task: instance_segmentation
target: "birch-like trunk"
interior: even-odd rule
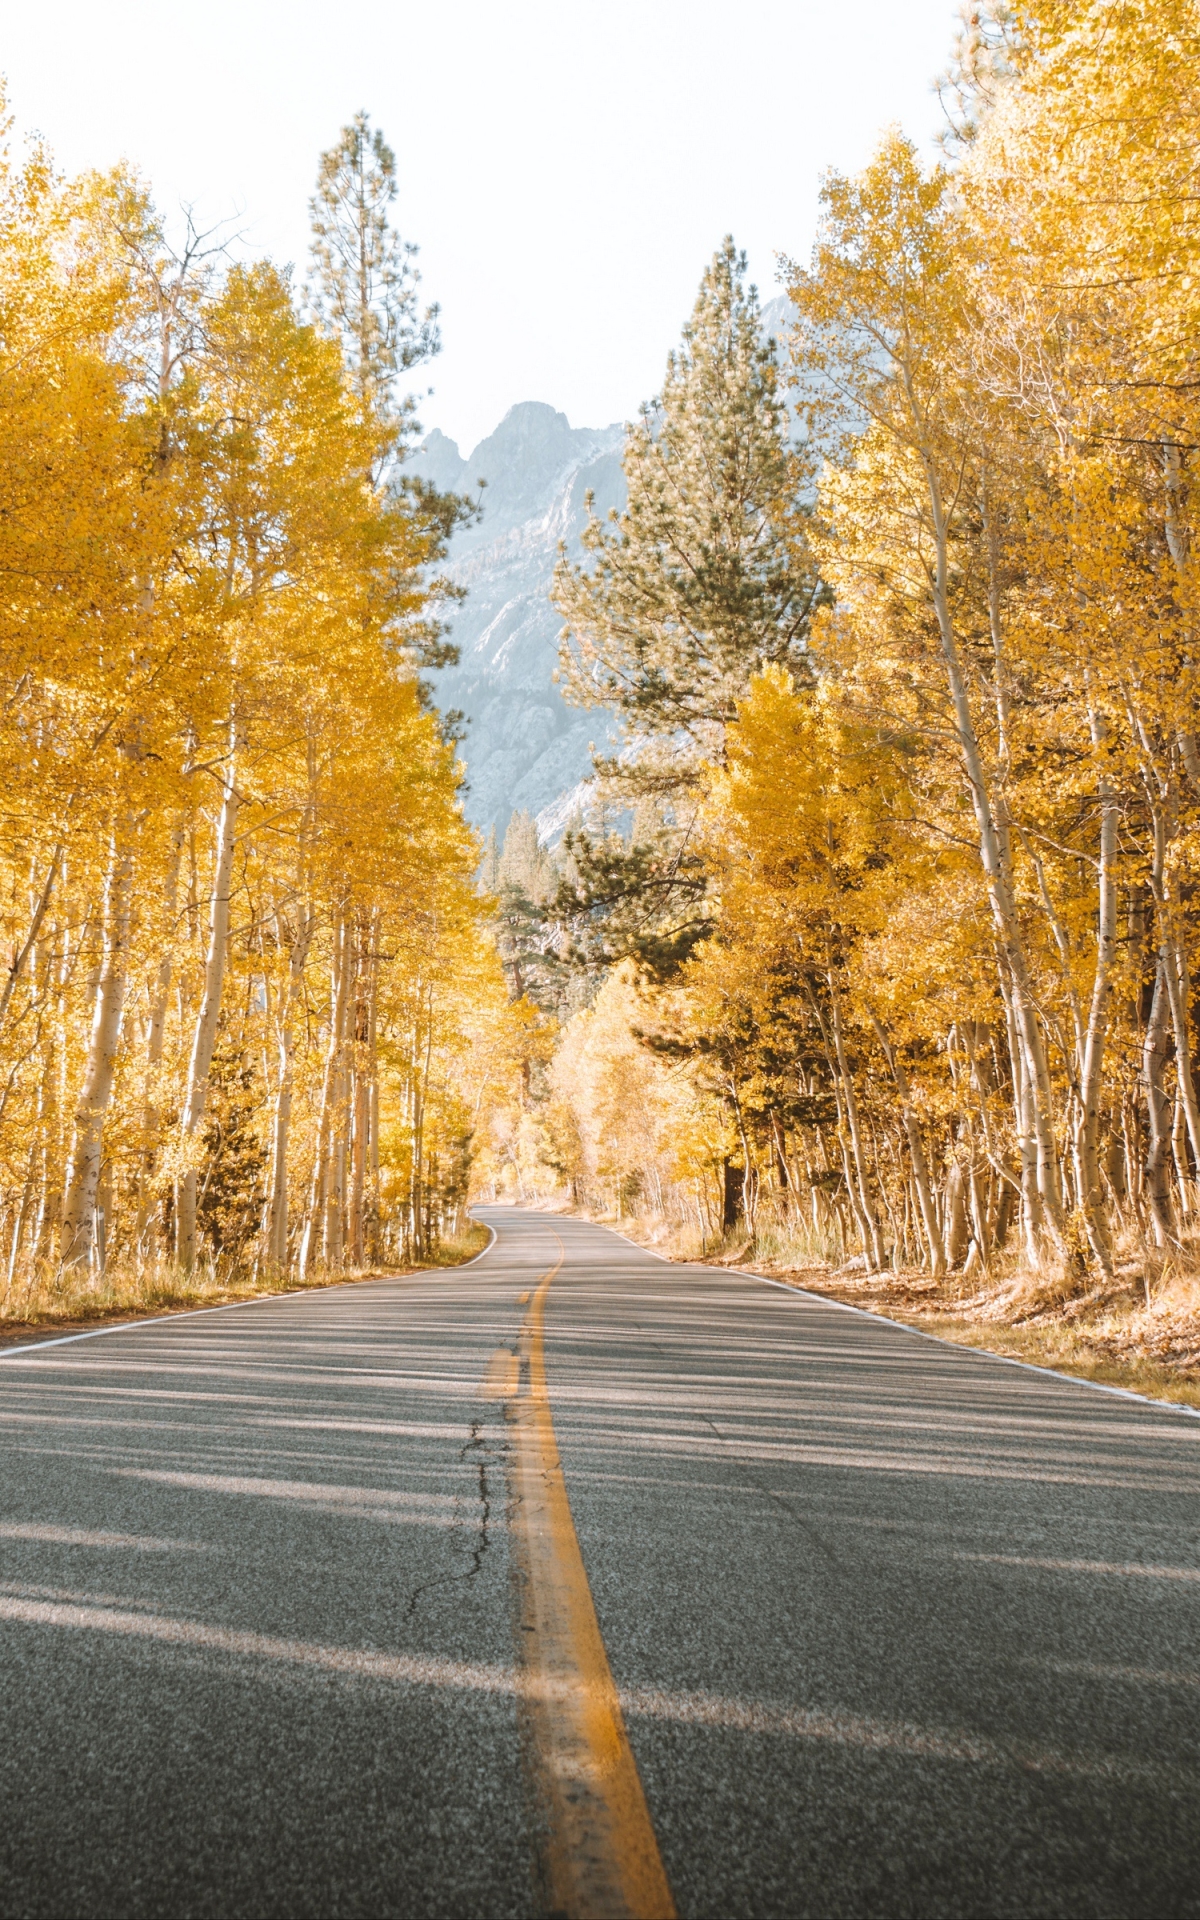
[[[903,374],[912,418],[918,429],[918,449],[926,477],[934,544],[933,601],[959,744],[977,823],[981,857],[997,934],[1010,975],[1014,1012],[1025,1058],[1038,1156],[1038,1188],[1050,1232],[1059,1253],[1067,1255],[1065,1228],[1053,1117],[1054,1101],[1049,1066],[1029,980],[1029,972],[1017,916],[1010,860],[1001,836],[984,765],[950,605],[949,584],[949,527],[936,462],[925,438],[924,426],[908,369]]]
[[[146,1251],[154,1210],[151,1197],[158,1156],[161,1115],[158,1103],[158,1077],[162,1058],[172,970],[171,944],[169,937],[164,944],[153,987],[146,1046],[141,1189],[139,1195],[137,1242],[142,1252]],[[182,826],[173,834],[164,892],[166,926],[173,931],[184,834]]]
[[[871,1200],[856,1099],[845,1052],[838,995],[832,977],[829,977],[831,1022],[835,1053],[842,1085],[847,1125],[849,1131],[852,1157],[866,1234],[865,1250],[875,1271],[882,1271],[884,1266],[884,1252],[879,1223]]]
[[[231,730],[230,754],[223,776],[223,800],[219,819],[203,995],[193,1038],[181,1126],[182,1169],[176,1184],[176,1256],[185,1271],[193,1269],[197,1255],[197,1159],[200,1132],[206,1109],[212,1060],[218,1027],[227,960],[232,870],[239,802],[236,780],[238,739],[236,725]]]
[[[998,972],[1005,1008],[1008,1046],[1013,1088],[1014,1124],[1020,1158],[1021,1217],[1026,1256],[1031,1264],[1036,1264],[1039,1256],[1039,1237],[1043,1218],[1042,1205],[1037,1178],[1038,1154],[1025,1056],[1013,1002],[1012,986],[1001,954]]]
[[[60,876],[64,847],[61,840],[54,850],[45,876],[33,908],[30,925],[24,940],[16,950],[5,972],[3,987],[0,991],[0,1026],[7,1014],[12,997],[23,973],[26,962],[34,949],[56,885]]]
[[[414,1031],[411,1173],[411,1190],[410,1194],[412,1247],[413,1257],[423,1259],[427,1251],[424,1140],[425,1107],[432,1050],[434,989],[431,982],[428,987],[428,1007],[423,1060],[420,1013],[426,990],[422,986],[417,993],[418,1020]],[[521,1199],[525,1198],[521,1169],[515,1159],[513,1163]],[[618,1207],[621,1201],[618,1182]]]
[[[337,1048],[333,1078],[328,1176],[326,1182],[322,1246],[323,1259],[327,1268],[336,1269],[343,1264],[345,1247],[347,1140],[350,1102],[351,1056],[349,1026],[358,966],[358,958],[351,921],[346,919],[342,938],[342,983],[335,1013]]]
[[[1165,442],[1162,447],[1165,503],[1164,528],[1169,553],[1175,569],[1180,590],[1179,604],[1181,612],[1186,608],[1185,590],[1191,543],[1184,508],[1184,478],[1183,449]],[[1194,793],[1200,795],[1200,754],[1194,729],[1185,724],[1179,728],[1176,736],[1185,773]],[[1185,643],[1183,648],[1185,711],[1192,710],[1195,664],[1188,643],[1191,637],[1185,633]]]
[[[1116,958],[1117,906],[1115,867],[1118,845],[1119,806],[1111,781],[1102,773],[1097,784],[1100,809],[1099,888],[1096,947],[1091,1000],[1078,1071],[1080,1113],[1076,1136],[1077,1177],[1082,1210],[1093,1254],[1105,1277],[1113,1277],[1111,1237],[1104,1200],[1100,1161],[1100,1106],[1112,976]],[[1099,714],[1090,715],[1093,745],[1102,752],[1107,733]]]
[[[368,1164],[368,1139],[370,1124],[370,1082],[368,982],[364,970],[360,966],[358,995],[356,999],[351,1125],[352,1137],[352,1158],[348,1226],[349,1258],[354,1266],[360,1268],[366,1264],[366,1232],[365,1213]]]
[[[367,1258],[374,1265],[380,1257],[379,1116],[378,1036],[378,958],[380,929],[379,912],[377,908],[372,917],[370,987],[368,1014],[368,1037],[369,1079],[368,1083],[367,1142],[368,1158],[365,1236]]]
[[[288,1215],[288,1161],[291,1116],[294,1092],[295,1016],[312,935],[313,917],[306,909],[290,946],[288,970],[276,1016],[279,1081],[272,1129],[269,1186],[265,1210],[264,1252],[267,1269],[281,1271],[287,1263]]]
[[[1142,1045],[1142,1079],[1147,1115],[1148,1137],[1144,1174],[1144,1192],[1149,1204],[1156,1240],[1159,1245],[1177,1244],[1170,1208],[1167,1177],[1170,1136],[1167,1097],[1164,1088],[1164,1075],[1168,1041],[1169,996],[1165,978],[1165,964],[1160,954],[1157,962],[1151,1010]]]
[[[332,1134],[338,1070],[343,1036],[348,975],[348,928],[345,914],[340,912],[333,927],[333,940],[329,1039],[323,1075],[310,1202],[300,1253],[300,1273],[303,1278],[310,1271],[318,1248],[323,1246],[328,1199]]]
[[[105,885],[103,951],[95,995],[89,1047],[76,1115],[73,1144],[63,1206],[62,1257],[64,1265],[79,1265],[92,1259],[95,1241],[96,1207],[103,1152],[104,1118],[110,1103],[126,990],[133,857],[129,838],[114,833]]]
[[[937,1215],[920,1129],[913,1111],[909,1084],[903,1064],[888,1040],[876,1015],[871,1010],[870,1017],[896,1086],[921,1218],[929,1250],[931,1269],[935,1278],[941,1278],[945,1271],[946,1264],[938,1228]]]
[[[1153,809],[1154,849],[1150,880],[1155,895],[1159,954],[1169,1002],[1174,1039],[1177,1080],[1194,1161],[1200,1168],[1200,1117],[1191,1066],[1191,1040],[1189,1016],[1190,976],[1186,953],[1177,931],[1176,889],[1171,876],[1168,855],[1169,842],[1175,838],[1178,812],[1175,778],[1168,776],[1162,802]]]
[[[957,1267],[967,1254],[971,1239],[967,1213],[966,1178],[960,1161],[956,1157],[951,1163],[946,1179],[944,1212],[945,1224],[944,1252],[947,1265],[951,1268]]]

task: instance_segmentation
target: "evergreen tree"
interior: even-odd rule
[[[624,463],[629,505],[606,524],[590,513],[583,536],[584,564],[560,558],[552,595],[566,622],[560,668],[569,700],[615,708],[625,722],[630,751],[602,770],[626,789],[676,794],[694,783],[699,764],[722,756],[724,733],[753,674],[771,662],[803,674],[810,617],[820,586],[809,552],[803,496],[810,477],[805,457],[792,443],[773,339],[764,338],[757,292],[745,283],[746,259],[727,237],[706,271],[680,349],[669,357],[663,389],[628,432]]]
[[[410,421],[414,403],[410,397],[398,402],[394,386],[399,375],[439,351],[436,304],[419,313],[416,244],[404,241],[391,225],[389,213],[397,195],[397,162],[380,129],[370,129],[367,114],[360,112],[342,131],[336,144],[321,155],[316,191],[310,203],[313,269],[312,305],[324,325],[341,339],[352,381],[365,410],[381,420],[394,417],[397,409]]]
[[[669,356],[663,388],[628,431],[624,462],[629,504],[603,523],[589,511],[580,566],[560,556],[552,597],[567,621],[560,660],[567,698],[615,709],[625,723],[626,749],[617,759],[598,762],[603,792],[635,808],[630,838],[574,832],[566,844],[571,866],[554,898],[562,952],[591,971],[627,956],[661,976],[675,969],[711,927],[706,874],[691,832],[705,768],[724,759],[725,735],[754,674],[773,663],[805,678],[810,617],[822,593],[807,538],[809,460],[793,443],[773,339],[764,335],[756,289],[746,284],[746,259],[727,237],[706,271],[680,349]]]
[[[535,821],[527,811],[512,813],[498,860],[494,860],[493,888],[498,904],[500,953],[513,999],[526,995],[543,1010],[560,1012],[565,986],[565,974],[558,952],[560,936],[546,905],[556,890],[559,876],[554,856],[539,842]]]
[[[397,392],[399,377],[440,350],[437,304],[418,310],[417,245],[402,239],[391,223],[391,209],[398,193],[396,160],[382,133],[360,111],[320,159],[316,191],[310,202],[313,268],[309,298],[321,327],[339,341],[350,381],[365,420],[375,431],[377,448],[373,477],[389,494],[394,509],[408,518],[418,536],[430,542],[430,558],[440,561],[454,527],[474,513],[467,501],[400,470],[406,450],[419,430],[415,396]],[[422,667],[438,668],[458,663],[458,649],[446,640],[446,625],[426,612],[405,636],[411,657]],[[453,747],[462,737],[463,713],[453,709],[442,716],[442,738]],[[462,598],[462,590],[442,577],[429,583],[431,592],[442,604]],[[431,690],[420,684],[426,705],[432,706]]]
[[[534,904],[541,904],[553,889],[556,878],[555,864],[552,854],[540,843],[535,820],[526,810],[512,813],[506,832],[498,868],[500,883],[517,886]]]

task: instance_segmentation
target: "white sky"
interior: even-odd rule
[[[39,130],[68,172],[128,157],[150,177],[164,210],[188,200],[207,222],[233,214],[255,251],[305,263],[308,201],[319,153],[360,106],[380,125],[399,156],[401,232],[419,244],[425,294],[441,303],[444,350],[425,376],[435,389],[420,413],[470,450],[518,399],[546,399],[582,426],[628,417],[656,388],[707,259],[727,230],[745,247],[764,299],[775,294],[775,251],[805,254],[812,240],[819,170],[861,166],[883,124],[898,121],[924,143],[940,122],[930,83],[948,59],[956,0],[605,0],[586,6],[575,0],[357,0],[340,8],[307,0],[205,0],[191,7],[160,0],[0,0],[0,60],[19,127]]]

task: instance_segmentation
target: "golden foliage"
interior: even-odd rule
[[[378,480],[381,419],[365,411],[336,340],[301,319],[289,281],[267,262],[217,273],[211,260],[171,254],[143,188],[123,175],[64,183],[39,152],[21,166],[6,152],[0,167],[0,902],[7,965],[0,997],[0,1290],[9,1314],[65,1272],[99,1277],[112,1262],[307,1272],[423,1252],[464,1204],[486,1031],[502,1017],[504,987],[473,874],[479,848],[460,816],[455,758],[419,695],[410,640],[426,618],[429,567],[442,554],[447,514]]]

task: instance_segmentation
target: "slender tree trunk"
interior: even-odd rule
[[[871,1203],[855,1093],[846,1057],[841,1023],[839,999],[833,979],[829,976],[831,1023],[836,1057],[843,1090],[843,1098],[861,1209],[865,1230],[865,1250],[875,1271],[882,1271],[885,1263],[881,1232],[874,1208]]]
[[[1179,590],[1178,605],[1182,616],[1186,607],[1186,578],[1190,557],[1190,544],[1184,511],[1184,450],[1176,444],[1164,443],[1162,449],[1164,484],[1164,529],[1168,548],[1176,573]],[[1185,724],[1178,730],[1177,739],[1184,771],[1195,795],[1200,795],[1200,754],[1194,729]],[[1193,712],[1195,663],[1190,647],[1192,637],[1185,632],[1183,655],[1184,682],[1182,703],[1185,712]]]
[[[966,1255],[970,1242],[966,1202],[966,1184],[961,1162],[956,1158],[951,1161],[947,1176],[945,1191],[945,1211],[944,1249],[947,1266],[952,1269],[958,1266]]]
[[[52,938],[55,977],[54,1056],[48,1071],[52,1085],[46,1125],[41,1199],[33,1249],[35,1260],[48,1259],[57,1251],[61,1233],[66,1151],[66,1117],[69,1107],[66,993],[71,970],[70,937],[65,927],[56,925]]]
[[[1113,1270],[1111,1238],[1104,1201],[1100,1162],[1100,1110],[1112,975],[1116,957],[1117,901],[1115,878],[1119,808],[1111,781],[1102,773],[1097,784],[1100,809],[1099,887],[1096,951],[1091,999],[1079,1070],[1079,1122],[1077,1130],[1077,1175],[1082,1210],[1092,1252],[1104,1276],[1111,1278]],[[1094,749],[1103,752],[1107,731],[1095,710],[1090,717]]]
[[[1026,1059],[1014,1007],[1011,982],[1002,953],[998,973],[1005,1006],[1010,1063],[1013,1084],[1014,1124],[1020,1157],[1020,1180],[1022,1204],[1022,1224],[1027,1261],[1036,1266],[1040,1257],[1039,1236],[1043,1220],[1042,1202],[1037,1178],[1038,1156]]]
[[[418,1020],[414,1035],[413,1060],[413,1104],[411,1174],[411,1205],[413,1253],[418,1260],[424,1258],[428,1250],[425,1235],[426,1193],[424,1143],[425,1112],[432,1050],[434,989],[431,981],[427,987],[419,986],[417,994]],[[525,1193],[521,1169],[514,1157],[513,1163],[517,1178],[520,1198],[524,1201]],[[428,997],[424,1036],[422,1040],[420,1012],[427,991]],[[620,1184],[618,1179],[618,1208],[621,1201]]]
[[[102,1162],[104,1121],[111,1097],[117,1050],[119,1045],[127,977],[130,906],[133,867],[132,848],[128,835],[114,833],[105,885],[103,953],[95,995],[90,1043],[76,1116],[73,1146],[63,1210],[62,1257],[64,1265],[79,1265],[92,1259],[96,1203]]]
[[[350,1124],[351,1138],[351,1163],[347,1237],[349,1258],[353,1267],[362,1268],[366,1261],[365,1203],[368,1161],[368,1138],[370,1111],[371,1037],[370,1005],[372,976],[369,924],[364,914],[358,920],[359,951],[357,964],[352,1036]]]
[[[333,928],[330,1029],[322,1086],[313,1170],[313,1186],[300,1255],[301,1278],[309,1272],[316,1250],[323,1245],[327,1212],[337,1075],[341,1050],[348,971],[346,913],[339,912]]]
[[[981,856],[996,930],[1010,976],[1013,1007],[1028,1072],[1031,1110],[1038,1150],[1038,1189],[1055,1247],[1066,1257],[1067,1249],[1053,1116],[1054,1100],[1048,1062],[1030,984],[1023,940],[1020,933],[1010,863],[1000,834],[972,711],[969,687],[961,659],[950,605],[949,528],[936,463],[924,442],[924,426],[907,369],[903,377],[913,417],[923,436],[920,450],[926,476],[935,549],[934,607],[962,758],[976,818]]]
[[[919,1127],[912,1108],[910,1087],[904,1067],[872,1010],[870,1017],[896,1086],[912,1172],[930,1256],[930,1265],[935,1278],[941,1278],[945,1271],[945,1263],[925,1153]]]
[[[290,944],[289,963],[276,1016],[279,1081],[271,1141],[270,1180],[265,1212],[265,1259],[269,1270],[282,1271],[287,1264],[288,1220],[288,1160],[291,1116],[294,1093],[295,1015],[312,935],[313,917],[308,909],[302,913],[300,925]]]
[[[17,1208],[6,1273],[5,1299],[11,1290],[16,1273],[27,1222],[34,1205],[36,1169],[40,1142],[40,1127],[36,1125],[32,1131],[25,1175]],[[41,1089],[39,1095],[39,1122],[40,1118]]]
[[[370,1101],[368,1075],[360,1068],[356,1068],[353,1085],[352,1120],[352,1144],[349,1219],[349,1257],[353,1267],[362,1268],[366,1263],[366,1221],[365,1217]]]
[[[1169,1000],[1163,959],[1160,954],[1157,964],[1151,1009],[1142,1044],[1142,1077],[1147,1116],[1148,1139],[1145,1163],[1144,1185],[1158,1245],[1175,1244],[1175,1233],[1170,1211],[1167,1176],[1170,1135],[1167,1098],[1164,1088],[1164,1070],[1168,1044]]]
[[[1171,1137],[1172,1155],[1175,1168],[1181,1215],[1186,1217],[1192,1210],[1190,1189],[1192,1184],[1188,1165],[1184,1109],[1180,1089],[1177,1083],[1173,1112]]]
[[[1200,1117],[1191,1066],[1191,1040],[1189,1016],[1190,982],[1186,952],[1178,936],[1175,890],[1168,861],[1168,847],[1177,835],[1178,801],[1173,771],[1164,782],[1159,804],[1153,805],[1154,849],[1150,882],[1155,896],[1160,957],[1169,1000],[1175,1048],[1178,1085],[1194,1159],[1200,1167]]]
[[[349,1116],[350,1048],[347,1043],[347,1029],[352,1001],[351,992],[356,982],[358,957],[353,934],[353,922],[348,918],[344,921],[342,937],[342,974],[335,1012],[337,1050],[333,1076],[329,1160],[322,1242],[323,1261],[328,1268],[338,1268],[343,1264],[346,1203],[347,1128]]]
[[[379,1113],[378,1040],[378,960],[380,936],[380,916],[377,908],[371,918],[371,937],[370,989],[368,1007],[368,1054],[369,1068],[367,1125],[368,1165],[367,1172],[368,1190],[366,1224],[366,1253],[372,1265],[378,1262],[380,1255]]]
[[[34,949],[60,873],[64,849],[63,843],[59,842],[53,852],[44,881],[33,909],[30,925],[26,936],[5,971],[3,987],[0,991],[0,1025],[6,1016],[12,997],[30,954]]]
[[[1188,1009],[1190,998],[1190,977],[1186,953],[1173,928],[1168,929],[1164,944],[1165,971],[1169,989],[1179,1094],[1194,1161],[1200,1167],[1200,1116],[1191,1064],[1191,1039]]]
[[[139,1200],[137,1238],[138,1247],[144,1254],[154,1211],[152,1193],[160,1143],[161,1114],[158,1104],[158,1079],[162,1058],[172,970],[171,939],[167,935],[153,985],[147,1038],[143,1123],[142,1167]],[[173,835],[164,891],[165,916],[168,929],[173,930],[184,833],[181,825]]]
[[[223,798],[218,826],[203,995],[193,1037],[181,1126],[182,1168],[176,1184],[176,1256],[185,1273],[191,1271],[197,1259],[197,1161],[219,1019],[227,960],[232,870],[240,796],[236,785],[238,735],[236,721],[231,727],[230,751],[223,778]]]

